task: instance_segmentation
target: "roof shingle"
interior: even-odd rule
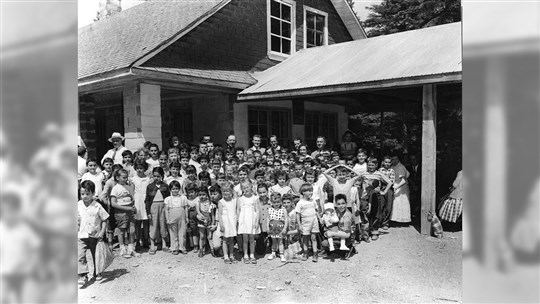
[[[114,70],[128,67],[140,58],[187,30],[190,26],[204,18],[213,15],[227,0],[207,0],[203,1],[183,0],[173,1],[149,1],[131,8],[106,19],[95,22],[79,29],[78,58],[78,78],[80,79]]]

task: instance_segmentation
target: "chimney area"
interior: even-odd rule
[[[122,10],[121,5],[121,0],[100,0],[99,3],[98,15],[98,19],[105,19],[121,11]]]

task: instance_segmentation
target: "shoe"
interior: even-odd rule
[[[173,250],[172,253],[174,255],[178,255],[179,254],[179,250]]]
[[[204,251],[203,250],[199,250],[198,253],[198,257],[201,258],[204,256]]]
[[[251,265],[252,264],[257,264],[257,260],[253,257],[254,258],[250,258]]]
[[[244,256],[243,260],[245,264],[250,264],[250,259],[245,257]]]
[[[385,225],[381,228],[384,230],[388,230],[390,228],[386,225]]]
[[[170,251],[169,247],[165,246],[163,246],[162,251],[165,252],[170,252]]]
[[[318,262],[318,252],[314,252],[313,254],[312,261],[314,262]]]
[[[100,274],[99,274],[95,276],[95,281],[102,281],[103,280],[103,276]]]
[[[377,235],[372,235],[371,240],[375,241],[378,240],[379,236]]]
[[[88,278],[86,275],[84,276],[79,277],[78,281],[78,285],[81,287],[85,286],[88,282]]]
[[[276,259],[276,257],[275,253],[271,253],[268,257],[267,259],[269,260],[273,260],[275,257]]]
[[[122,247],[121,245],[120,250],[119,256],[123,256],[126,255],[127,251],[125,247],[123,245]]]
[[[181,255],[185,255],[188,253],[184,250],[179,250],[179,253],[183,254]]]
[[[232,263],[230,259],[228,258],[224,258],[224,263],[227,264],[231,264]]]
[[[199,252],[199,248],[198,247],[194,247],[193,252],[194,253],[195,253]]]
[[[308,256],[305,252],[302,256],[302,261],[306,261],[308,258]]]
[[[340,250],[342,250],[347,251],[351,249],[347,247],[348,246],[343,245],[341,247],[340,245]]]
[[[335,247],[333,245],[329,247],[330,252],[331,251],[335,251]]]
[[[212,256],[212,257],[216,257],[215,250],[214,252],[213,246],[210,251]]]
[[[280,254],[281,262],[286,263],[284,262],[288,262],[287,261],[284,255]]]
[[[155,247],[151,248],[150,247],[149,254],[151,255],[155,255],[157,251],[157,248]]]

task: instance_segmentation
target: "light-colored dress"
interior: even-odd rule
[[[238,219],[238,234],[260,234],[260,228],[258,224],[256,230],[254,227],[256,223],[254,221],[256,217],[255,206],[258,200],[256,196],[252,196],[248,198],[243,196],[238,199],[238,203],[240,207],[240,213]]]
[[[395,189],[393,207],[392,211],[391,220],[396,222],[407,223],[411,221],[411,213],[409,197],[409,188],[407,183],[397,189]],[[405,167],[399,164],[393,167],[395,174],[395,183],[397,184],[401,182],[401,180],[408,177],[408,172]]]
[[[222,236],[227,238],[229,237],[233,237],[237,236],[237,229],[236,225],[237,221],[237,202],[235,198],[232,198],[229,202],[221,198],[220,203],[222,207],[222,224],[225,230]]]
[[[146,196],[146,190],[150,182],[150,178],[146,176],[142,177],[142,178],[138,176],[134,176],[131,180],[134,186],[134,204],[137,210],[134,216],[135,220],[146,220],[148,219],[145,202]]]

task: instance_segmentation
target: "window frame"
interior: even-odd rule
[[[272,131],[271,118],[269,112],[275,111],[278,112],[283,112],[287,113],[288,123],[288,127],[286,137],[279,137],[278,133],[278,141],[281,146],[287,146],[291,144],[292,130],[293,126],[292,121],[292,109],[285,107],[276,107],[254,106],[249,105],[247,113],[248,113],[247,122],[248,120],[247,126],[248,130],[247,131],[249,143],[247,148],[251,147],[252,134],[250,134],[250,125],[251,127],[249,116],[250,111],[257,111],[259,112],[264,111],[267,116],[267,121],[266,125],[268,133],[266,137],[262,136],[261,141],[261,146],[265,147],[269,146],[269,137],[273,134]]]
[[[292,55],[296,52],[296,2],[291,0],[271,0],[267,0],[267,54],[270,59],[275,60],[281,61],[287,58]],[[290,54],[286,54],[278,52],[272,50],[271,39],[272,35],[271,30],[271,21],[272,17],[271,12],[271,5],[272,1],[278,2],[280,4],[289,6],[291,9],[291,49]]]
[[[307,50],[307,13],[308,11],[314,14],[320,15],[323,16],[325,21],[323,33],[323,45],[321,46],[327,46],[328,44],[328,13],[305,5],[303,7],[303,48]]]
[[[304,138],[305,142],[311,149],[315,149],[315,141],[317,137],[321,135],[325,136],[327,143],[327,148],[331,148],[332,144],[339,141],[339,116],[338,112],[309,110],[304,112],[305,117],[304,130],[304,134],[305,134]],[[312,137],[307,138],[307,132],[306,128],[308,127],[307,118],[308,115],[314,116],[318,116],[319,119],[318,130],[317,134],[312,134]],[[328,127],[322,124],[322,120],[323,116],[327,116],[330,120],[330,117],[335,120],[335,132],[333,136],[330,136],[330,134],[322,134],[324,129],[328,130]],[[308,126],[313,127],[315,124],[311,124]]]

